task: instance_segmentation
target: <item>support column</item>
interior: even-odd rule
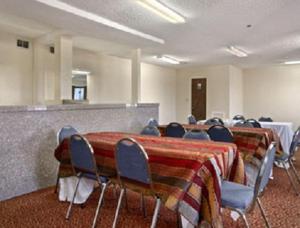
[[[141,49],[137,49],[133,51],[132,55],[131,74],[131,102],[132,104],[136,104],[140,102],[141,96]]]
[[[56,39],[55,44],[55,57],[56,61],[55,62],[56,74],[55,99],[60,101],[65,100],[71,100],[72,98],[72,65],[73,51],[73,47],[72,38],[68,36],[61,36]]]

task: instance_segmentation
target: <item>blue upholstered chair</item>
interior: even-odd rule
[[[244,116],[242,115],[235,115],[233,118],[233,120],[244,120],[242,121],[246,120]]]
[[[159,125],[158,121],[156,119],[152,118],[150,118],[147,124],[147,126],[151,126],[158,127]]]
[[[182,138],[185,133],[186,132],[184,127],[181,124],[174,122],[170,123],[169,123],[166,128],[165,135],[165,136],[170,137]]]
[[[207,132],[201,130],[193,129],[189,131],[184,134],[183,138],[187,139],[191,139],[206,140],[210,140],[210,138]]]
[[[295,182],[294,181],[292,176],[289,171],[289,168],[291,168],[299,184],[300,184],[300,177],[293,163],[293,161],[292,159],[297,151],[298,151],[300,144],[300,126],[294,134],[293,139],[290,146],[289,150],[289,154],[284,154],[280,157],[276,157],[276,162],[280,163],[284,167],[292,185],[297,195],[299,196],[300,194]]]
[[[109,179],[100,175],[97,167],[94,155],[93,149],[87,140],[83,136],[77,135],[72,135],[70,142],[70,152],[71,162],[74,173],[78,178],[73,196],[71,201],[66,215],[66,219],[69,219],[71,214],[72,206],[77,193],[78,187],[82,177],[88,178],[97,181],[101,187],[100,190],[101,192],[98,203],[92,226],[94,228],[96,225],[98,215],[103,199],[105,191],[107,187],[110,183]]]
[[[247,119],[246,121],[252,124],[254,128],[261,128],[261,125],[260,124],[257,120],[253,119]]]
[[[155,198],[156,202],[153,218],[152,219],[151,228],[154,228],[156,225],[160,208],[161,202],[160,198],[156,195],[153,189],[151,174],[150,168],[148,162],[148,156],[143,147],[139,144],[133,139],[129,138],[124,138],[119,141],[116,146],[115,154],[115,158],[118,176],[118,179],[121,190],[116,210],[113,224],[113,228],[115,228],[117,224],[117,221],[124,194],[126,194],[126,189],[131,187],[128,183],[133,182],[140,187],[131,190],[152,196]],[[145,191],[142,190],[145,189]]]
[[[217,117],[213,117],[213,118],[206,120],[207,121],[203,124],[206,125],[224,125],[224,123],[222,119]]]
[[[254,128],[253,124],[250,122],[243,120],[240,121],[234,124],[234,127],[243,127],[250,128]]]
[[[232,143],[233,141],[233,135],[231,131],[227,128],[225,126],[219,125],[214,125],[210,127],[207,132],[210,137],[211,140],[221,142],[225,142]]]
[[[61,144],[60,143],[66,138],[70,138],[73,135],[78,133],[78,131],[73,127],[69,125],[63,127],[58,131],[57,136],[57,146]],[[56,194],[57,192],[59,181],[59,173],[57,176],[55,191]]]
[[[195,115],[194,117],[191,113],[188,117],[188,124],[192,125],[196,125],[197,123],[197,119],[196,121]]]
[[[228,208],[235,211],[240,214],[246,226],[246,227],[250,227],[246,218],[246,213],[251,212],[254,208],[256,201],[258,205],[264,219],[268,228],[270,226],[263,208],[259,197],[264,190],[269,180],[275,156],[276,148],[276,143],[272,142],[269,147],[263,159],[256,179],[255,186],[251,187],[227,181],[222,181],[221,188],[221,203],[223,208]]]
[[[145,127],[144,127],[140,134],[143,135],[159,136],[160,136],[160,132],[157,127],[153,126],[147,126]]]
[[[269,117],[260,117],[259,120],[261,122],[273,122],[273,119]]]

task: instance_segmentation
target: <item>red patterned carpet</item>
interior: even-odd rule
[[[0,227],[59,227],[90,227],[95,210],[99,193],[95,191],[87,203],[85,208],[83,209],[75,205],[72,216],[70,221],[66,221],[64,218],[69,203],[58,202],[57,197],[53,192],[53,188],[49,188],[1,202],[0,203]],[[300,227],[300,197],[296,196],[283,169],[275,168],[274,173],[275,179],[270,181],[264,196],[261,198],[272,227],[289,227]],[[139,195],[129,192],[128,197],[129,201],[129,211],[127,212],[125,208],[122,208],[119,220],[118,227],[150,227],[151,218],[153,211],[154,204],[151,198],[146,200],[148,216],[144,219],[140,210],[139,203]],[[113,191],[109,190],[105,196],[105,201],[100,213],[101,213],[98,222],[98,227],[111,227],[113,217],[117,203],[114,197]],[[177,227],[177,218],[175,213],[163,207],[162,207],[157,227]],[[251,227],[259,228],[264,226],[264,222],[257,207],[248,217]],[[242,221],[234,222],[229,216],[229,211],[223,212],[224,223],[224,227],[243,227]],[[300,170],[300,160],[298,159],[297,169]]]

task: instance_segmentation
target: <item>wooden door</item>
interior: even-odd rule
[[[194,115],[197,120],[202,120],[206,119],[206,92],[207,82],[206,78],[203,78],[199,79],[192,79],[192,115]]]

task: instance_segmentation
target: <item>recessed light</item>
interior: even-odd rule
[[[296,60],[298,61],[288,61],[284,62],[284,64],[289,65],[296,64],[300,64],[300,60]]]
[[[75,15],[92,21],[112,28],[137,36],[141,37],[148,40],[162,44],[166,43],[165,42],[164,40],[159,38],[139,31],[110,20],[90,12],[81,9],[73,6],[69,4],[62,2],[58,0],[34,0],[41,3],[52,7]]]
[[[172,57],[163,55],[161,56],[154,56],[154,58],[158,59],[164,62],[172,64],[180,64],[180,61]]]
[[[137,4],[138,3],[145,8],[151,11],[161,17],[167,20],[172,23],[185,23],[185,19],[183,16],[171,9],[167,6],[156,0],[137,0]]]
[[[246,52],[246,51],[240,49],[233,46],[229,46],[226,50],[230,53],[236,56],[241,57],[247,57],[248,55]]]

